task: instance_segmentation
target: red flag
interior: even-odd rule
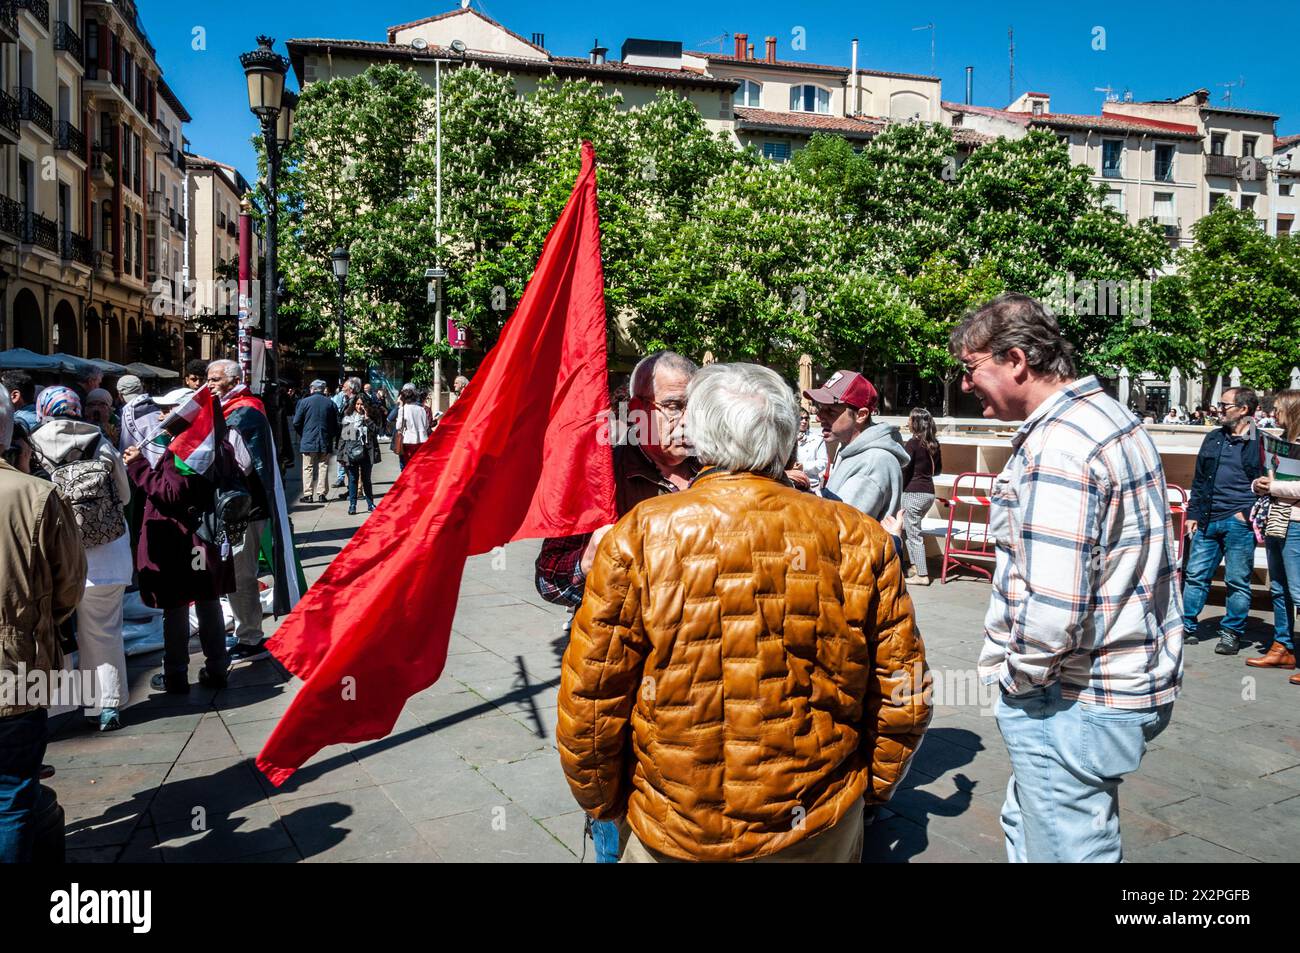
[[[217,445],[225,428],[217,426],[217,416],[214,412],[214,397],[207,387],[200,387],[192,396],[170,414],[161,425],[162,430],[175,435],[167,449],[195,473],[206,474],[214,461]]]
[[[274,655],[305,682],[258,756],[257,765],[277,787],[324,745],[381,738],[390,732],[408,697],[431,685],[442,673],[465,560],[513,540],[587,532],[615,520],[612,456],[599,427],[609,413],[604,300],[594,154],[590,143],[582,144],[582,167],[567,205],[548,236],[531,281],[493,350],[377,509],[283,623],[269,646]]]

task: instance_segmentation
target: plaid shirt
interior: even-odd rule
[[[979,663],[980,677],[1014,695],[1059,681],[1065,698],[1122,709],[1149,709],[1175,700],[1181,686],[1183,633],[1181,597],[1176,579],[1175,546],[1162,462],[1152,441],[1135,416],[1103,392],[1097,378],[1089,376],[1064,387],[1039,406],[1013,438],[1014,453],[992,487],[989,527],[997,547],[992,599],[985,621],[986,639]]]
[[[585,586],[585,576],[580,565],[581,555],[591,537],[591,533],[545,539],[535,565],[535,581],[538,592],[548,602],[575,608],[582,602]]]

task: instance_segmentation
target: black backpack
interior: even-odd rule
[[[208,477],[214,486],[211,506],[201,512],[196,534],[200,540],[218,547],[227,542],[233,547],[242,540],[249,524],[253,502],[246,479],[235,463],[229,446],[223,441],[220,445]]]

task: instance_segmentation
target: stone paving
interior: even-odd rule
[[[271,660],[239,666],[223,692],[195,688],[187,699],[152,693],[147,684],[161,653],[131,659],[132,702],[122,732],[94,735],[67,717],[46,755],[58,772],[51,782],[67,812],[70,861],[176,862],[421,861],[593,862],[594,854],[561,772],[553,741],[566,612],[539,599],[531,582],[537,542],[522,542],[470,561],[466,569],[445,673],[439,682],[409,701],[390,738],[323,750],[278,791],[252,767],[252,760],[292,698],[297,685]],[[1210,642],[1187,647],[1185,694],[1175,707],[1172,723],[1121,790],[1122,826],[1129,861],[1293,861],[1300,853],[1300,690],[1286,683],[1286,673],[1248,669],[1242,661],[1258,650],[1251,644],[1236,659],[1217,656]],[[866,860],[893,862],[1004,861],[998,813],[1011,769],[995,724],[967,682],[978,654],[988,583],[965,579],[913,590],[919,624],[941,684],[936,716],[903,787],[867,833]],[[346,504],[335,499],[325,506],[296,506],[294,518],[308,581],[316,579],[365,517],[346,517]],[[1266,602],[1258,597],[1248,636],[1257,643],[1268,640]],[[379,494],[397,477],[390,453],[374,475]],[[1211,606],[1205,616],[1210,630],[1223,609]],[[193,656],[191,682],[201,662]]]

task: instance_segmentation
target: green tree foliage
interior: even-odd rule
[[[908,362],[927,376],[953,375],[945,341],[952,325],[970,307],[1006,289],[1041,295],[1065,278],[1124,281],[1149,278],[1168,262],[1168,246],[1154,227],[1134,227],[1100,204],[1099,191],[1052,136],[1041,133],[982,146],[961,166],[950,130],[922,123],[892,125],[861,149],[836,136],[818,136],[787,165],[767,162],[710,131],[690,101],[667,92],[632,110],[598,84],[545,80],[529,99],[519,98],[510,77],[468,66],[442,74],[443,208],[441,236],[435,232],[434,91],[414,71],[386,65],[307,87],[298,108],[296,137],[282,181],[280,264],[292,299],[282,309],[282,327],[304,347],[333,351],[337,308],[329,252],[340,243],[352,251],[347,303],[351,357],[390,351],[433,354],[433,306],[426,301],[424,270],[438,259],[449,272],[445,308],[482,348],[490,346],[517,302],[578,170],[580,141],[590,138],[597,152],[608,319],[640,349],[669,346],[694,355],[762,361],[792,374],[803,352],[821,363],[867,369]],[[1185,319],[1190,298],[1182,284],[1168,285],[1148,325],[1072,308],[1062,317],[1068,332],[1095,363],[1124,359],[1135,369],[1160,367],[1184,353],[1162,333]]]
[[[1300,363],[1300,245],[1291,237],[1272,238],[1259,229],[1251,211],[1234,209],[1226,202],[1220,202],[1192,227],[1196,244],[1180,256],[1180,272],[1185,305],[1198,324],[1204,367],[1213,372],[1225,372],[1233,366],[1240,368],[1243,381],[1260,388],[1288,387],[1290,369]]]

